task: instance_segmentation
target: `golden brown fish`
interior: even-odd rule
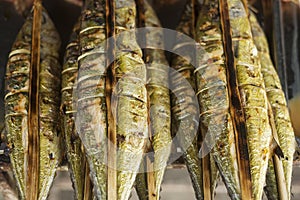
[[[37,88],[39,101],[38,102],[39,111],[38,112],[38,127],[34,127],[39,133],[39,165],[39,172],[38,176],[39,184],[39,191],[30,191],[38,193],[38,199],[46,199],[48,195],[55,175],[56,169],[61,159],[60,132],[59,110],[60,96],[60,77],[61,67],[58,61],[58,53],[60,45],[60,39],[52,21],[45,10],[43,8],[42,13],[40,39],[40,73],[36,76],[39,76],[39,85],[33,86]],[[32,48],[31,50],[32,40],[33,16],[31,13],[25,22],[18,35],[10,53],[7,65],[6,75],[5,116],[5,125],[7,134],[7,138],[11,151],[10,156],[14,174],[21,199],[27,199],[27,190],[26,180],[28,175],[28,163],[33,161],[28,160],[29,151],[28,153],[29,143],[28,139],[29,120],[28,116],[29,108],[29,91],[33,88],[29,88],[29,79]]]

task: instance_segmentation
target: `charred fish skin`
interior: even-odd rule
[[[250,169],[252,184],[252,192],[254,200],[261,199],[268,165],[268,161],[270,157],[270,145],[272,137],[272,131],[269,122],[268,114],[267,97],[265,89],[264,81],[261,70],[257,49],[254,44],[249,20],[243,2],[239,0],[229,0],[228,2],[230,23],[232,31],[233,49],[235,55],[236,61],[237,76],[242,106],[245,114],[248,145],[250,164]]]
[[[220,25],[220,18],[218,5],[218,1],[206,1],[203,6],[197,22],[196,36],[196,40],[204,52],[204,54],[199,53],[199,65],[195,71],[197,83],[197,92],[200,109],[200,125],[201,131],[206,132],[208,140],[203,142],[208,142],[212,149],[210,154],[216,163],[227,189],[231,199],[240,199],[240,190],[238,170],[234,131],[231,116],[229,112],[229,97],[228,93],[224,52],[222,41],[222,35]]]
[[[60,124],[59,120],[60,86],[60,75],[61,67],[58,61],[58,53],[60,45],[60,39],[53,23],[43,8],[42,14],[41,39],[40,55],[41,59],[40,66],[40,83],[39,87],[40,109],[39,115],[40,121],[40,153],[39,192],[39,199],[46,199],[53,181],[57,167],[61,159],[59,130]],[[12,149],[10,155],[14,174],[17,184],[20,198],[25,200],[25,191],[26,185],[25,180],[27,175],[27,162],[28,140],[27,136],[28,130],[28,126],[29,82],[29,78],[31,58],[31,43],[32,25],[33,19],[31,14],[27,19],[19,33],[13,46],[8,60],[6,74],[5,117],[5,123],[8,142]]]
[[[105,0],[88,0],[81,16],[81,23],[79,35],[80,53],[78,61],[77,94],[77,104],[76,123],[78,127],[77,129],[85,150],[90,169],[90,177],[94,186],[94,194],[97,199],[107,199],[107,168],[105,163],[107,152],[107,127],[105,89],[106,67],[106,48],[104,42],[106,38],[105,21]]]
[[[195,194],[197,200],[203,200],[203,186],[202,167],[201,160],[198,156],[198,151],[197,132],[199,123],[198,118],[198,103],[193,101],[196,89],[194,73],[194,67],[190,62],[192,59],[190,54],[186,54],[184,58],[180,56],[176,55],[173,56],[171,66],[178,73],[170,73],[170,85],[172,89],[171,98],[172,127],[173,133],[177,133],[179,129],[178,125],[180,124],[180,128],[184,131],[178,139],[180,146],[184,147],[188,147],[183,154],[183,157],[191,178]],[[193,10],[194,8],[190,1],[186,6],[186,7],[179,24],[176,30],[193,38],[194,36],[194,25],[191,19]],[[188,81],[189,87],[184,83]],[[179,48],[175,46],[174,49]],[[181,52],[187,52],[186,50]]]
[[[62,97],[61,102],[62,121],[63,138],[64,136],[65,145],[69,168],[74,189],[75,193],[75,199],[80,200],[84,198],[84,194],[85,164],[86,160],[83,150],[81,141],[75,128],[75,121],[76,109],[74,105],[75,99],[73,88],[75,87],[75,83],[77,79],[78,68],[78,64],[77,60],[80,53],[79,45],[79,41],[78,37],[80,28],[80,19],[75,25],[68,45],[65,52],[63,70],[61,74],[62,78],[62,86],[61,93]]]
[[[151,46],[154,44],[163,46],[164,39],[163,33],[161,29],[156,29],[146,33],[146,46],[149,48],[144,50],[145,63],[147,67],[147,91],[150,98],[150,121],[152,140],[152,146],[154,150],[154,168],[155,190],[155,199],[159,199],[160,197],[161,184],[163,179],[164,173],[170,153],[172,140],[171,135],[171,111],[170,107],[169,80],[169,67],[163,50],[159,49],[151,49]],[[154,11],[147,1],[144,1],[145,5],[145,27],[162,27]]]
[[[278,136],[280,146],[286,159],[282,160],[283,164],[286,183],[289,194],[291,193],[291,184],[293,164],[293,158],[295,150],[296,144],[293,128],[291,122],[286,100],[284,93],[282,89],[278,75],[272,63],[269,52],[267,40],[262,29],[256,19],[254,14],[252,12],[249,19],[250,19],[254,41],[257,48],[260,59],[267,95],[269,101],[274,115],[275,124]]]
[[[115,29],[117,37],[116,40],[116,58],[113,67],[117,81],[113,92],[116,97],[115,106],[116,104],[116,130],[118,142],[118,146],[117,165],[118,169],[117,176],[117,196],[119,200],[128,200],[141,162],[143,158],[143,154],[145,149],[146,140],[148,137],[148,111],[147,107],[148,103],[146,85],[146,67],[142,58],[142,52],[136,41],[134,30],[136,27],[136,6],[134,0],[115,1],[116,10],[115,8],[116,25]]]

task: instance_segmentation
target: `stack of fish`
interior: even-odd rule
[[[277,74],[270,58],[267,41],[253,13],[249,12],[243,0],[205,0],[201,7],[192,0],[188,2],[177,31],[187,35],[195,40],[196,48],[191,52],[186,51],[184,56],[172,55],[170,71],[163,49],[153,49],[164,41],[163,30],[144,31],[144,44],[139,44],[135,31],[139,27],[161,27],[159,21],[150,5],[144,0],[86,0],[83,10],[66,49],[64,63],[61,70],[58,60],[59,39],[52,22],[44,9],[35,4],[35,14],[29,16],[19,34],[10,54],[6,72],[5,125],[13,170],[21,199],[46,199],[57,168],[61,160],[62,142],[65,147],[76,199],[109,199],[128,200],[134,183],[140,199],[159,199],[164,172],[171,152],[172,139],[179,130],[183,132],[177,137],[178,143],[184,150],[183,157],[191,177],[196,199],[213,199],[219,176],[221,176],[231,199],[262,199],[264,188],[269,199],[290,199],[293,157],[295,144],[294,135],[284,94]],[[178,39],[178,43],[174,50],[195,45]],[[35,36],[36,20],[40,23],[40,36]],[[152,157],[144,154],[152,150]],[[284,179],[283,184],[279,184],[279,177]],[[37,18],[38,11],[42,12],[41,18]],[[33,166],[31,158],[38,164]],[[191,60],[196,59],[194,68]],[[283,155],[283,160],[277,158]]]
[[[192,0],[188,4],[185,14],[182,18],[183,22],[179,25],[178,30],[192,37],[200,44],[196,52],[199,56],[197,66],[192,77],[192,67],[188,68],[185,63],[177,58],[173,61],[173,67],[189,80],[197,92],[200,110],[200,129],[203,145],[211,147],[208,162],[204,157],[198,167],[202,167],[202,176],[208,177],[199,177],[195,182],[195,174],[201,170],[190,171],[192,181],[195,189],[202,183],[202,195],[200,190],[195,191],[197,199],[213,198],[213,191],[208,192],[205,183],[209,181],[213,184],[214,167],[210,165],[210,174],[206,175],[204,170],[211,164],[211,159],[215,162],[225,184],[231,199],[261,199],[266,182],[265,190],[269,199],[290,199],[293,156],[295,149],[295,139],[284,94],[282,90],[278,76],[270,58],[267,41],[253,13],[248,14],[247,7],[239,0],[228,0],[226,10],[222,5],[222,1],[215,0],[211,1],[206,0],[202,5],[196,22],[191,22],[194,14],[191,10]],[[242,179],[239,157],[244,156],[241,152],[237,137],[241,137],[234,119],[234,112],[230,111],[237,103],[232,96],[233,92],[230,82],[234,78],[226,60],[230,59],[227,55],[225,46],[231,43],[226,43],[225,32],[229,32],[232,42],[232,49],[234,57],[231,61],[236,68],[234,74],[241,107],[239,111],[244,118],[244,124],[247,142],[244,146],[248,152],[249,165],[251,177],[251,185],[252,195],[247,197],[242,186],[247,179]],[[285,182],[284,189],[277,187],[280,179],[275,177],[274,164],[278,169],[282,164]],[[283,153],[285,159],[275,164],[273,151],[277,142],[279,146],[276,151]],[[228,12],[228,19],[221,18],[221,12]],[[230,24],[230,29],[224,29],[225,20]],[[194,165],[185,159],[189,170]],[[213,185],[209,190],[214,190]],[[195,164],[197,158],[193,159]]]

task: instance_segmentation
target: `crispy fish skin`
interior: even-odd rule
[[[79,41],[78,37],[80,28],[80,22],[77,22],[74,27],[69,43],[66,49],[64,60],[63,70],[61,74],[62,78],[62,86],[61,93],[62,97],[61,102],[61,111],[63,116],[62,123],[63,127],[62,128],[69,168],[73,185],[75,192],[75,199],[80,200],[84,198],[84,194],[85,166],[86,159],[83,150],[81,141],[75,128],[75,118],[76,112],[74,104],[75,98],[73,89],[75,86],[75,82],[77,79],[78,68],[78,64],[77,60],[80,53],[79,45]]]
[[[183,147],[187,147],[183,153],[183,157],[191,178],[193,187],[195,192],[195,196],[197,200],[203,200],[203,186],[202,167],[201,160],[198,156],[198,151],[197,132],[199,123],[198,116],[198,106],[194,100],[195,90],[196,89],[194,73],[194,66],[190,62],[192,59],[190,54],[188,54],[189,51],[181,51],[186,53],[185,58],[177,55],[173,55],[171,66],[178,73],[170,73],[170,80],[171,86],[173,93],[171,94],[172,128],[172,132],[180,135],[178,138],[179,145]],[[191,37],[194,37],[194,25],[191,19],[193,10],[194,8],[191,3],[188,3],[183,14],[180,22],[176,30]],[[183,131],[183,133],[177,133],[179,129],[178,124]],[[186,82],[191,86],[187,88]]]
[[[94,186],[94,194],[97,199],[107,199],[107,169],[105,161],[106,161],[107,149],[107,127],[105,89],[106,65],[106,47],[103,41],[106,39],[105,20],[105,0],[90,0],[86,1],[86,5],[81,16],[81,23],[79,36],[80,50],[80,55],[78,58],[78,66],[79,68],[77,80],[77,104],[76,123],[78,127],[77,130],[84,146],[87,158],[90,168],[90,177]]]
[[[197,93],[200,106],[200,130],[208,134],[208,141],[203,142],[209,142],[208,146],[211,146],[211,157],[216,163],[227,189],[231,199],[240,199],[240,189],[235,141],[232,119],[229,110],[229,101],[224,53],[220,24],[220,18],[219,14],[218,1],[206,1],[202,8],[201,12],[198,18],[196,32],[196,41],[199,42],[200,46],[205,52],[202,56],[200,52],[199,65],[195,71],[197,83]]]
[[[157,29],[147,32],[146,37],[146,46],[149,48],[144,50],[145,62],[147,69],[147,91],[150,98],[150,121],[152,140],[152,144],[154,151],[154,169],[155,191],[155,199],[159,199],[160,195],[161,185],[169,157],[171,149],[172,138],[171,137],[171,112],[170,108],[169,79],[169,67],[163,50],[157,49],[151,49],[151,46],[155,44],[158,46],[164,41],[162,30]],[[145,27],[162,27],[154,11],[147,1],[144,1],[145,5]]]
[[[253,38],[259,54],[261,64],[262,72],[264,79],[267,95],[269,101],[271,105],[274,117],[279,143],[285,157],[282,161],[283,163],[284,173],[286,181],[286,184],[289,196],[291,192],[291,184],[293,164],[293,158],[295,150],[296,144],[293,128],[291,122],[286,100],[284,93],[281,86],[280,80],[270,58],[267,40],[262,29],[256,19],[255,15],[252,12],[249,19],[251,23]]]
[[[146,140],[148,137],[148,110],[147,106],[148,102],[147,98],[146,81],[146,67],[142,58],[142,52],[136,41],[134,30],[136,26],[136,6],[134,0],[115,1],[116,9],[115,8],[116,25],[116,32],[117,36],[116,41],[116,57],[114,66],[116,81],[114,94],[116,95],[116,101],[114,102],[116,110],[116,127],[118,148],[117,163],[118,170],[117,177],[117,192],[118,200],[125,200],[129,199],[132,187],[139,169],[139,166],[143,158],[143,154],[145,149]]]
[[[260,200],[262,196],[268,164],[271,152],[270,149],[272,138],[272,131],[269,123],[267,102],[268,102],[258,54],[256,47],[254,44],[250,24],[243,2],[239,0],[229,0],[228,3],[229,11],[229,15],[232,32],[233,48],[236,60],[236,64],[238,84],[240,93],[242,106],[245,114],[249,156],[250,160],[250,168],[252,184],[252,194],[254,199]]]
[[[41,27],[40,68],[39,102],[40,104],[39,118],[40,160],[39,184],[38,199],[46,199],[53,181],[57,167],[61,159],[59,129],[60,77],[61,66],[58,61],[58,53],[60,45],[60,39],[53,23],[43,8],[42,15],[43,18]],[[13,171],[16,180],[20,198],[25,200],[26,178],[27,174],[28,152],[28,122],[29,86],[29,76],[31,57],[31,39],[33,18],[31,13],[20,31],[12,48],[7,65],[6,76],[5,114],[5,123],[8,142],[12,149],[10,154]]]

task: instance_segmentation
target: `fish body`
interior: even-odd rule
[[[139,166],[142,161],[147,139],[148,139],[148,106],[146,82],[146,67],[142,58],[142,52],[136,41],[136,37],[134,31],[136,27],[136,6],[134,0],[128,0],[124,1],[115,1],[115,14],[116,52],[115,64],[113,66],[113,70],[115,74],[116,81],[113,93],[115,96],[115,101],[111,103],[114,105],[116,116],[116,127],[118,152],[117,153],[117,165],[118,169],[117,176],[117,198],[120,200],[125,200],[129,199],[134,182],[139,169]]]
[[[198,156],[199,147],[198,146],[198,142],[199,110],[197,100],[195,97],[196,84],[194,74],[194,67],[191,62],[192,57],[189,50],[183,50],[185,58],[177,55],[173,55],[171,66],[174,70],[170,74],[170,81],[172,90],[171,97],[172,125],[172,132],[179,135],[178,140],[179,145],[184,149],[183,156],[186,165],[191,178],[193,187],[195,192],[195,196],[197,200],[203,200],[203,188],[202,165],[201,159]],[[193,17],[194,7],[190,1],[186,6],[180,22],[176,30],[184,34],[193,38],[194,36],[194,24],[192,19]],[[187,47],[188,45],[181,47],[175,45],[174,50]],[[182,45],[186,41],[178,41],[178,45]],[[179,132],[181,129],[182,133]]]
[[[170,108],[169,79],[169,70],[168,63],[165,57],[164,51],[160,49],[151,49],[151,45],[159,46],[164,41],[162,29],[155,29],[146,33],[146,46],[149,48],[144,50],[145,63],[147,67],[147,91],[149,96],[150,106],[150,121],[152,140],[152,145],[154,152],[154,161],[153,165],[154,169],[155,191],[154,198],[159,200],[160,196],[161,185],[163,178],[165,169],[170,155],[172,138],[171,137],[171,112]],[[161,27],[159,20],[154,11],[148,3],[144,0],[145,6],[145,27]]]
[[[106,38],[105,19],[106,0],[88,0],[86,4],[81,16],[81,22],[79,34],[79,46],[80,54],[78,57],[78,68],[77,87],[75,93],[74,93],[77,99],[76,125],[75,127],[78,132],[85,150],[90,169],[90,176],[94,186],[94,194],[97,199],[107,199],[107,167],[106,163],[107,153],[107,111],[105,95],[106,61],[106,46],[104,42]]]
[[[216,163],[227,189],[231,199],[240,199],[240,189],[235,141],[232,119],[229,110],[229,99],[225,61],[224,49],[223,48],[221,27],[219,10],[218,5],[218,1],[206,1],[203,6],[198,18],[196,33],[196,39],[204,53],[199,52],[199,65],[195,71],[197,83],[197,92],[200,108],[200,127],[202,132],[207,133],[204,141],[211,150],[210,156]]]
[[[78,64],[77,59],[80,54],[79,39],[78,37],[80,28],[80,22],[77,22],[74,27],[69,43],[66,49],[63,68],[62,73],[62,86],[61,93],[62,97],[61,102],[61,112],[63,116],[63,120],[62,127],[65,144],[66,152],[73,185],[75,192],[75,198],[79,200],[84,199],[85,193],[85,189],[84,187],[85,183],[85,179],[89,181],[89,177],[85,177],[86,163],[85,152],[83,151],[83,147],[80,139],[78,133],[75,128],[75,120],[76,110],[75,106],[76,98],[75,91],[73,91],[77,78],[78,68]]]
[[[228,3],[229,17],[232,33],[233,50],[234,54],[237,73],[237,79],[242,108],[244,113],[248,147],[250,163],[250,168],[252,187],[252,198],[256,200],[260,200],[262,196],[268,164],[271,153],[272,130],[269,122],[268,111],[268,101],[258,53],[257,49],[253,41],[253,37],[251,31],[251,27],[246,10],[241,0],[229,0]]]
[[[296,144],[294,133],[285,96],[281,86],[280,80],[271,60],[269,52],[267,40],[261,27],[256,19],[254,14],[252,13],[249,18],[251,23],[252,31],[254,42],[257,48],[260,59],[261,67],[267,94],[268,100],[270,103],[273,112],[274,120],[278,137],[279,144],[282,151],[284,155],[285,159],[282,160],[283,165],[286,184],[289,196],[291,192],[291,184],[293,164],[293,158],[295,150]]]
[[[39,127],[39,165],[39,191],[31,191],[38,192],[38,199],[46,199],[48,195],[55,175],[56,169],[61,160],[59,108],[60,98],[60,77],[61,67],[58,61],[58,53],[60,45],[60,39],[52,21],[45,10],[43,9],[42,13],[41,32],[40,61],[39,86]],[[8,144],[11,148],[10,156],[14,174],[19,192],[20,199],[26,199],[26,182],[27,176],[31,176],[27,173],[28,159],[28,121],[29,93],[29,77],[31,61],[31,50],[33,18],[31,14],[26,20],[18,35],[10,53],[7,65],[5,85],[6,83],[5,108],[5,124]]]

